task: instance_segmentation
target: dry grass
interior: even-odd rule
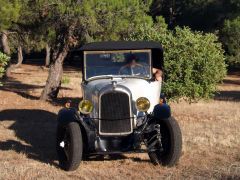
[[[166,168],[152,165],[149,161],[147,154],[134,154],[102,159],[98,158],[82,162],[80,167],[77,171],[71,172],[65,172],[59,169],[57,163],[54,145],[55,141],[56,114],[61,107],[68,98],[76,102],[81,98],[80,79],[80,74],[68,68],[65,72],[68,77],[72,77],[70,83],[65,85],[61,90],[59,96],[59,100],[53,103],[43,102],[37,100],[44,85],[47,75],[47,70],[37,66],[23,65],[22,68],[15,70],[10,80],[6,82],[5,86],[0,89],[0,179],[111,179],[161,179],[165,178],[170,179],[240,179],[240,83],[240,76],[230,76],[225,80],[225,84],[219,87],[222,93],[215,98],[218,100],[212,100],[208,102],[201,102],[194,104],[190,104],[183,102],[178,104],[174,103],[172,105],[174,115],[179,122],[183,133],[183,152],[179,163],[176,167],[170,168]]]

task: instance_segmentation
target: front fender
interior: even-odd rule
[[[63,125],[63,126],[71,122],[77,122],[80,126],[82,133],[84,141],[88,149],[89,148],[91,150],[94,148],[95,132],[96,131],[92,130],[91,129],[87,123],[85,122],[84,121],[82,117],[77,111],[76,109],[72,108],[64,108],[60,110],[58,114],[57,119],[59,125]],[[83,149],[85,150],[83,151],[89,151],[87,150]]]
[[[78,122],[82,121],[80,119],[80,117],[75,109],[71,108],[67,109],[68,108],[62,108],[59,112],[57,116],[57,120],[59,124],[64,125],[65,125],[71,122]]]
[[[58,123],[62,125],[65,125],[71,122],[77,122],[81,124],[79,125],[82,125],[86,131],[90,131],[89,127],[88,126],[83,120],[83,119],[79,114],[76,109],[72,108],[64,108],[60,110],[58,114],[57,119]]]
[[[171,117],[171,109],[169,105],[165,103],[161,104],[157,104],[154,108],[153,113],[154,118],[159,119],[163,119]]]
[[[79,122],[80,120],[75,109],[69,108],[70,109],[64,108],[62,109],[58,112],[57,121],[60,125],[65,125],[71,122]]]

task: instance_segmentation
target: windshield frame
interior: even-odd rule
[[[90,81],[98,79],[102,79],[117,78],[135,78],[149,80],[152,78],[152,53],[151,49],[145,49],[133,50],[129,50],[125,49],[127,50],[115,50],[93,51],[84,51],[83,54],[83,61],[84,59],[83,67],[83,71],[84,81]],[[143,77],[131,75],[104,75],[94,76],[89,78],[85,78],[87,77],[86,74],[87,70],[86,61],[86,55],[90,54],[103,53],[118,53],[120,52],[128,52],[132,53],[143,52],[149,53],[149,69],[150,67],[149,73],[150,71],[149,77]]]

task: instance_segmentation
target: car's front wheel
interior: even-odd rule
[[[179,125],[176,120],[172,117],[167,118],[159,120],[160,127],[161,139],[162,147],[158,146],[155,151],[151,152],[148,153],[151,161],[154,165],[160,164],[164,166],[168,166],[170,167],[175,165],[178,161],[180,157],[182,148],[182,136],[181,131]]]
[[[82,159],[82,153],[83,149],[82,136],[79,124],[76,122],[71,122],[65,125],[58,124],[57,131],[56,147],[59,161],[59,164],[61,168],[67,171],[71,171],[76,170],[79,166]]]

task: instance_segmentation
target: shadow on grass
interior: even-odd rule
[[[65,106],[66,103],[69,102],[71,103],[71,107],[78,108],[78,106],[79,102],[83,99],[79,97],[80,98],[76,97],[60,97],[62,98],[58,98],[48,102],[52,103],[50,104],[61,106]]]
[[[37,85],[25,84],[12,78],[9,78],[3,82],[4,86],[0,86],[0,90],[4,91],[13,92],[24,98],[32,100],[39,100],[39,97],[37,96],[31,95],[30,91],[32,91],[38,89],[42,89],[45,87],[43,86]],[[58,105],[62,106],[65,105],[66,102],[71,101],[75,108],[78,104],[81,98],[74,98],[68,97],[70,98],[65,97],[67,98],[58,98],[48,102],[54,105]],[[71,88],[61,87],[61,89],[68,90],[72,90]]]
[[[29,90],[30,91],[37,89],[42,89],[44,86],[37,85],[25,84],[21,82],[16,80],[13,78],[8,78],[3,81],[3,86],[0,86],[0,90],[4,91],[13,92],[25,98],[31,99],[32,100],[36,100],[40,98],[38,97],[36,97],[29,94]]]
[[[0,141],[0,150],[4,151],[13,150],[20,153],[26,154],[28,158],[40,161],[40,162],[47,163],[56,166],[58,165],[54,162],[57,158],[56,159],[55,143],[56,119],[56,114],[44,110],[32,109],[34,110],[22,109],[10,109],[6,110],[0,111],[0,122],[5,121],[14,121],[14,123],[8,128],[14,131],[15,135],[19,140],[14,140]]]
[[[84,161],[111,161],[120,160],[124,160],[128,159],[134,161],[132,162],[145,163],[151,163],[150,159],[143,159],[136,157],[128,157],[123,154],[112,154],[108,155],[91,155],[91,156],[84,159]]]
[[[16,140],[12,140],[0,141],[0,151],[7,151],[12,150],[16,152],[26,154],[27,158],[35,160],[58,167],[58,165],[55,161],[57,160],[57,156],[55,148],[56,130],[57,121],[56,123],[57,114],[53,113],[43,110],[35,109],[31,110],[27,109],[9,109],[7,110],[0,111],[0,122],[7,121],[14,121],[14,123],[8,128],[14,131],[15,135],[17,138]],[[114,154],[105,156],[101,155],[93,155],[83,160],[88,161],[110,161],[126,159],[130,159],[135,162],[150,162],[150,160],[143,160],[140,158],[129,158],[122,154]]]
[[[237,90],[231,90],[227,91],[225,90],[221,90],[216,93],[214,98],[215,100],[226,101],[240,101],[240,92],[237,88]],[[223,85],[226,86],[233,86],[237,87],[240,86],[240,80],[240,76],[238,73],[237,75],[239,78],[231,79],[224,79],[223,81]]]
[[[240,77],[239,80],[238,80],[224,79],[223,82],[224,84],[229,85],[240,85]]]
[[[123,154],[111,154],[109,155],[92,155],[86,158],[84,158],[84,161],[111,161],[118,160],[129,159]]]
[[[14,123],[8,128],[14,131],[15,135],[19,140],[12,140],[0,141],[0,151],[7,151],[12,150],[18,153],[26,154],[27,158],[35,160],[58,167],[58,165],[55,161],[57,160],[57,156],[55,148],[56,131],[56,127],[57,123],[56,121],[57,115],[48,111],[35,109],[31,110],[27,109],[11,109],[7,110],[0,111],[0,122],[5,121],[14,121]],[[85,161],[104,161],[102,160],[108,161],[122,159],[126,159],[125,155],[113,155],[105,156],[97,155],[90,158],[85,159]]]
[[[238,101],[236,102],[240,101],[240,91],[220,91],[215,95],[214,99],[216,100],[225,101]]]

